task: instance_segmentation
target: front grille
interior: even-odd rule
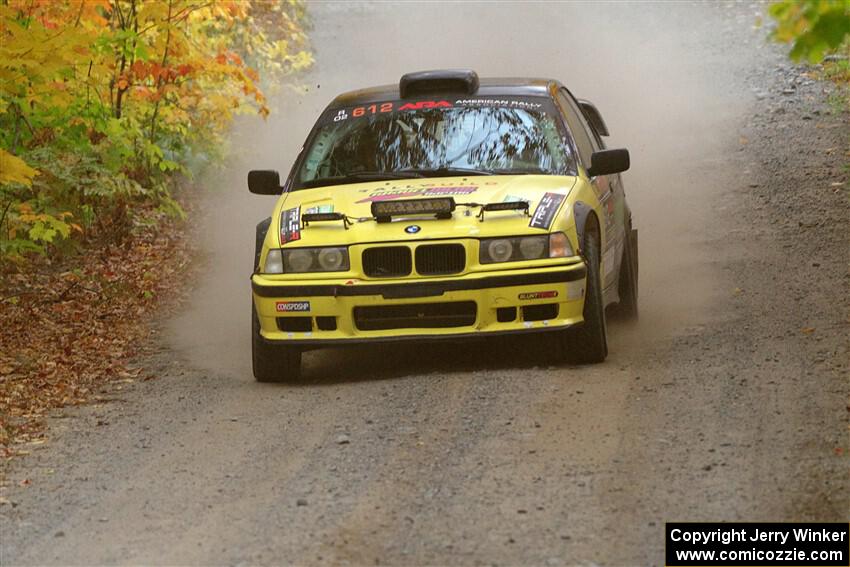
[[[443,275],[460,273],[464,270],[466,257],[464,245],[459,244],[440,244],[436,245],[424,245],[417,247],[415,256],[417,272],[422,275]]]
[[[410,248],[402,246],[395,247],[381,247],[369,248],[363,251],[362,258],[362,263],[364,272],[367,276],[379,278],[400,277],[410,274],[412,269],[412,264]]]
[[[354,312],[354,317],[357,328],[364,331],[412,328],[447,328],[469,326],[475,323],[477,312],[477,305],[473,300],[464,302],[414,304],[406,305],[373,306],[355,307]]]

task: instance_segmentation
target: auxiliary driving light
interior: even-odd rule
[[[405,199],[404,200],[378,201],[372,202],[371,207],[371,212],[378,222],[389,222],[392,216],[418,214],[433,214],[440,218],[446,218],[450,217],[456,206],[453,198],[449,197],[447,198]]]

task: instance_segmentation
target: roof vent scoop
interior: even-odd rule
[[[458,69],[456,70],[437,70],[409,73],[402,76],[399,83],[399,90],[401,98],[406,98],[424,94],[445,93],[461,93],[471,95],[477,92],[479,85],[479,77],[475,71],[467,69]]]

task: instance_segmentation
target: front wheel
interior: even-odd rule
[[[600,244],[598,235],[592,232],[585,235],[583,247],[587,268],[586,290],[583,313],[584,324],[578,328],[566,330],[562,336],[564,355],[569,361],[580,364],[599,363],[604,361],[608,353],[607,342],[607,328],[602,293],[600,267]]]
[[[252,362],[254,378],[259,382],[287,382],[296,381],[300,378],[301,352],[297,348],[289,346],[267,344],[260,335],[260,329],[259,320],[253,304],[251,308],[252,316]]]

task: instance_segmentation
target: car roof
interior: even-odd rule
[[[481,78],[477,91],[473,94],[459,93],[447,91],[446,94],[468,97],[495,96],[549,96],[551,90],[561,87],[559,82],[553,79],[533,78]],[[396,83],[351,91],[340,94],[330,103],[329,108],[344,107],[381,101],[401,99],[399,85]],[[439,92],[430,94],[430,96],[440,96]]]

